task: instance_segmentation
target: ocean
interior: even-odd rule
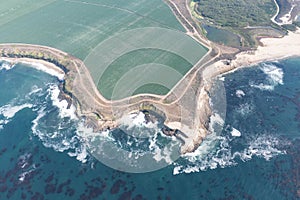
[[[224,86],[226,93],[226,111],[224,120],[217,113],[210,122],[222,126],[222,131],[216,131],[209,135],[196,151],[181,157],[167,166],[155,171],[144,173],[127,173],[110,168],[95,158],[84,134],[86,129],[83,125],[82,119],[77,119],[73,105],[68,110],[68,102],[59,100],[59,88],[63,82],[56,77],[23,64],[12,65],[4,60],[0,62],[0,199],[112,199],[210,199],[300,199],[300,145],[299,141],[300,119],[300,58],[291,58],[286,60],[262,63],[252,67],[243,68],[219,78],[218,82]],[[102,132],[99,140],[111,141],[128,151],[141,153],[150,149],[155,151],[168,139],[160,133],[159,124],[144,124],[139,113],[126,128],[137,131],[145,131],[150,128],[155,136],[142,141],[132,141],[121,135],[122,130]]]

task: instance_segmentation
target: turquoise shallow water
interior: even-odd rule
[[[5,63],[1,61],[0,81],[0,199],[152,199],[298,199],[300,191],[299,155],[300,103],[300,59],[294,58],[278,62],[264,63],[255,67],[242,69],[225,76],[223,83],[226,89],[227,109],[223,132],[219,134],[211,134],[199,148],[196,153],[180,158],[171,165],[157,171],[140,174],[134,174],[117,171],[106,166],[97,160],[88,152],[81,136],[76,133],[80,122],[66,107],[65,102],[58,102],[58,88],[61,83],[56,78],[35,69],[19,64],[8,70],[4,69]]]

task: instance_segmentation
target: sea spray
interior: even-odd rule
[[[285,84],[283,82],[284,74],[283,70],[275,65],[275,63],[262,63],[259,69],[266,75],[266,80],[262,83],[256,84],[254,83],[250,83],[251,87],[257,88],[261,90],[264,90],[273,91],[276,86]]]

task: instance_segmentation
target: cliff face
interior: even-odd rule
[[[76,107],[78,116],[84,118],[87,126],[91,127],[96,131],[117,128],[120,124],[120,120],[123,116],[136,111],[148,111],[156,113],[164,118],[167,129],[172,130],[177,133],[176,136],[182,143],[181,153],[193,152],[200,144],[208,132],[208,124],[210,115],[209,98],[209,84],[202,84],[202,71],[198,77],[192,73],[198,73],[198,71],[193,71],[187,76],[166,96],[150,95],[151,94],[133,96],[125,99],[114,101],[107,100],[100,94],[93,81],[87,69],[82,61],[56,49],[40,46],[32,45],[14,44],[12,45],[0,45],[0,56],[18,59],[31,59],[35,62],[43,62],[47,67],[56,68],[65,74],[61,89],[62,93],[60,97],[66,99]]]

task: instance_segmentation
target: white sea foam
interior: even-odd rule
[[[1,60],[0,59],[0,63],[2,61],[2,64],[0,66],[0,71],[3,70],[8,71],[14,68],[15,65],[8,62]]]
[[[255,84],[250,84],[250,86],[261,90],[265,90],[270,91],[274,90],[275,86],[274,88],[274,85],[268,85],[261,83],[257,85]]]
[[[183,166],[178,166],[175,165],[174,169],[173,167],[173,175],[177,175],[181,173],[182,167]]]
[[[75,151],[76,152],[68,152],[68,155],[72,157],[76,157],[77,160],[83,163],[86,163],[87,161],[88,153],[85,146],[81,146],[80,148],[76,148]]]
[[[270,91],[274,90],[275,87],[279,85],[283,85],[284,83],[283,84],[284,73],[282,69],[278,67],[273,64],[269,64],[263,63],[261,67],[260,68],[267,76],[267,83],[254,84],[250,84],[251,87],[257,88],[261,90],[266,90]]]
[[[136,115],[131,115],[133,120],[133,124],[138,126],[142,126],[145,125],[146,122],[144,113],[140,112]]]
[[[38,132],[34,134],[38,134],[39,139],[42,141],[44,146],[48,148],[51,148],[58,152],[67,152],[68,155],[72,157],[76,157],[77,160],[83,163],[87,162],[88,153],[84,145],[83,141],[79,141],[81,140],[75,135],[71,137],[63,139],[63,133],[57,132],[53,133],[49,132],[50,133],[38,131]]]
[[[282,145],[286,145],[285,142],[279,140],[278,138],[267,135],[257,137],[249,142],[248,148],[244,149],[244,151],[240,153],[241,152],[236,152],[234,156],[238,156],[244,161],[250,160],[253,156],[255,156],[263,158],[268,161],[273,157],[282,154],[286,154],[286,150],[280,150],[279,151],[278,146]]]
[[[61,152],[67,152],[68,155],[72,157],[76,157],[76,159],[83,163],[87,162],[88,153],[84,145],[84,140],[80,136],[73,132],[72,127],[76,126],[76,122],[66,121],[60,121],[53,125],[44,125],[47,120],[45,117],[47,117],[47,111],[45,107],[43,107],[38,110],[38,114],[36,118],[32,122],[32,130],[33,134],[37,136],[46,148],[51,148],[56,151]],[[56,119],[58,120],[62,118]]]
[[[172,140],[171,145],[168,145],[163,147],[159,147],[158,144],[157,138],[160,131],[157,122],[147,122],[145,118],[145,114],[143,112],[139,112],[137,113],[133,113],[128,116],[130,117],[124,116],[121,122],[127,126],[127,131],[129,128],[131,133],[135,131],[134,130],[136,127],[138,130],[138,135],[137,133],[138,138],[142,138],[143,136],[147,137],[150,144],[149,147],[150,150],[153,155],[153,159],[157,161],[158,162],[163,161],[171,164],[173,161],[171,157],[173,148],[174,148],[179,144],[175,142],[179,142],[174,138],[171,138]],[[137,158],[144,155],[147,152],[141,151],[137,152],[134,152],[135,157]],[[162,135],[160,136],[164,137],[166,136]],[[130,145],[132,144],[128,143],[126,144]],[[170,138],[169,136],[168,139],[170,139]],[[137,142],[139,141],[134,141]]]
[[[4,128],[4,124],[5,126],[8,122],[9,124],[9,120],[0,120],[0,130]]]
[[[96,132],[92,129],[94,128],[89,128],[84,125],[84,122],[79,122],[77,125],[76,131],[76,135],[80,137],[81,144],[80,147],[76,148],[75,152],[69,152],[68,155],[74,157],[83,163],[87,162],[87,158],[89,154],[88,150],[87,152],[87,147],[89,147],[89,150],[92,154],[94,150],[93,143],[98,139],[100,139],[102,141],[115,141],[115,140],[112,136],[110,131],[109,130],[98,132]]]
[[[38,70],[46,73],[52,76],[55,76],[56,77],[60,80],[64,80],[64,73],[57,70],[52,69],[40,63],[34,62],[21,61],[21,63],[25,64]]]
[[[254,109],[254,105],[249,103],[245,103],[240,105],[239,106],[236,111],[238,113],[242,116],[247,116],[252,113]]]
[[[128,129],[130,129],[134,127],[146,128],[150,128],[154,129],[157,128],[157,123],[147,122],[145,118],[145,114],[143,112],[140,112],[136,113],[132,113],[129,115],[124,115],[120,121],[121,123],[122,124],[128,127]]]
[[[157,144],[157,138],[158,134],[156,133],[155,137],[151,138],[149,138],[150,145],[149,146],[150,150],[152,151],[154,155],[153,154],[153,159],[157,161],[158,162],[163,160],[165,162],[169,164],[171,164],[173,161],[171,157],[173,151],[175,150],[174,147],[176,147],[177,143],[175,142],[174,142],[170,145],[171,146],[167,145],[162,148],[160,148]]]
[[[26,171],[20,174],[18,177],[19,182],[24,182],[27,176],[31,174],[35,169],[31,169],[31,170]]]
[[[0,107],[0,115],[3,115],[6,119],[10,119],[14,117],[16,113],[17,113],[25,108],[32,108],[33,105],[28,103],[24,103],[26,104],[18,105],[14,106],[10,104]]]
[[[28,97],[37,93],[43,92],[41,91],[44,89],[37,87],[39,86],[34,85],[33,87],[32,85],[31,92],[27,95]]]
[[[231,135],[234,137],[240,137],[241,136],[241,132],[238,130],[232,127]]]
[[[236,96],[239,98],[241,98],[245,96],[245,94],[243,90],[236,90]]]
[[[37,116],[32,122],[33,125],[32,125],[31,129],[34,135],[38,135],[39,134],[39,130],[37,128],[39,120],[45,116],[46,115],[45,108],[42,108],[38,111],[38,115]]]
[[[284,73],[282,69],[272,64],[265,64],[265,62],[261,68],[260,68],[268,77],[271,83],[278,84],[279,84],[283,85],[283,81]]]
[[[273,157],[281,154],[285,154],[285,151],[278,148],[281,146],[286,146],[285,142],[281,141],[277,138],[273,136],[265,135],[259,136],[256,138],[250,139],[247,143],[246,148],[240,151],[235,151],[235,152],[231,149],[230,142],[231,141],[230,137],[218,136],[212,134],[208,136],[195,152],[186,154],[181,157],[187,162],[185,163],[176,163],[172,174],[176,175],[182,173],[190,173],[194,172],[205,171],[209,169],[222,168],[237,165],[237,159],[245,162],[251,160],[254,156],[263,158],[268,161]]]
[[[92,129],[94,128],[89,128],[85,126],[83,122],[79,122],[76,129],[76,134],[84,140],[93,142],[94,141],[96,137],[101,137],[101,139],[108,141],[112,141],[115,139],[111,136],[111,132],[108,130],[103,131],[99,132],[96,132]]]
[[[219,79],[221,81],[225,81],[226,76],[225,78],[225,76],[220,76]]]
[[[210,118],[210,130],[213,131],[213,127],[214,125],[218,125],[223,126],[224,124],[224,119],[217,113],[213,113]]]
[[[76,109],[74,105],[70,105],[69,109],[68,106],[68,102],[65,100],[60,100],[59,98],[60,90],[58,86],[56,85],[50,85],[48,91],[51,95],[52,104],[58,108],[59,108],[60,112],[59,113],[60,117],[63,118],[68,117],[73,120],[76,119],[77,119],[76,113]]]
[[[85,142],[89,149],[92,154],[95,153],[97,156],[99,149],[98,147],[102,145],[102,142],[106,144],[108,142],[113,145],[117,145],[120,150],[125,153],[126,157],[128,157],[128,162],[134,162],[148,158],[152,157],[154,161],[159,162],[163,162],[171,164],[173,162],[172,157],[174,154],[175,150],[179,151],[179,142],[175,138],[167,144],[163,147],[159,145],[159,137],[163,136],[154,130],[153,130],[152,134],[147,137],[143,138],[139,137],[128,137],[126,140],[126,136],[122,141],[112,136],[111,132],[109,130],[95,133],[92,128],[88,128],[81,124],[77,129],[78,134]],[[131,132],[133,129],[134,131],[134,126],[140,126],[144,127],[143,131],[147,129],[140,122],[144,123],[144,118],[143,114],[135,114],[137,115],[132,115],[133,119],[139,119],[138,123],[136,123],[132,126],[131,130],[125,129],[123,130]],[[145,140],[148,140],[150,146],[145,146]],[[125,148],[128,150],[121,150]]]

